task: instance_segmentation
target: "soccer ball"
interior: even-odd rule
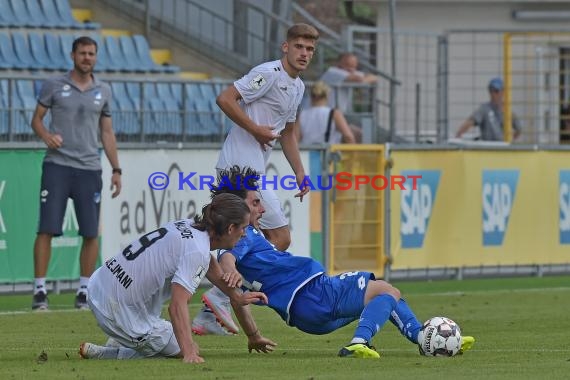
[[[418,335],[418,339],[419,351],[421,355],[430,356],[446,356],[450,357],[456,355],[460,349],[462,341],[460,328],[455,322],[448,318],[444,317],[433,317],[424,323]]]

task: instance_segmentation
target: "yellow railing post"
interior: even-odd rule
[[[512,95],[511,91],[512,81],[511,74],[512,76],[511,64],[512,56],[511,33],[504,33],[503,40],[503,61],[504,92],[503,105],[503,119],[504,141],[507,142],[511,142],[513,138],[512,123]]]

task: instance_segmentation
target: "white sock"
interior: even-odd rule
[[[43,293],[47,294],[46,282],[46,278],[44,277],[40,278],[35,278],[34,283],[34,295],[40,292],[45,292]]]
[[[82,293],[87,293],[87,287],[89,279],[89,277],[85,277],[81,276],[80,279],[79,286],[77,292],[77,294]]]
[[[226,298],[228,296],[218,288],[216,287],[214,287],[210,290],[211,294],[212,294],[218,297],[222,298]]]
[[[122,346],[115,350],[118,350],[116,358],[120,360],[135,359],[143,358],[144,356],[137,351],[133,349]]]
[[[356,337],[352,339],[350,343],[353,344],[367,344],[367,341],[365,339],[361,338],[358,338]]]

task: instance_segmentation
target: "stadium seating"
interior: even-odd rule
[[[45,42],[46,50],[50,59],[53,64],[57,66],[59,70],[65,69],[67,70],[72,67],[71,59],[68,54],[64,54],[64,52],[61,46],[60,40],[57,34],[46,33],[44,36],[45,38]]]
[[[28,32],[29,45],[31,53],[36,62],[41,63],[44,70],[57,70],[63,67],[63,63],[58,62],[51,59],[47,52],[44,38],[43,34],[35,32]]]
[[[38,61],[33,57],[31,48],[28,42],[27,36],[22,33],[18,32],[13,32],[11,36],[12,36],[13,46],[14,46],[16,55],[19,61],[24,65],[26,69],[33,70],[38,70],[44,68],[44,63]]]
[[[70,5],[68,0],[0,0],[0,27],[48,28],[69,29],[100,29],[100,24],[91,22],[81,23],[76,21],[73,17]]]
[[[20,70],[27,69],[27,65],[23,62],[20,61],[16,55],[12,41],[10,36],[7,32],[0,31],[0,67],[6,68],[10,68]]]
[[[72,14],[70,5],[68,0],[53,0],[56,9],[60,19],[62,23],[70,28],[75,29],[100,29],[101,25],[97,23],[88,22],[86,23],[79,23],[74,19]],[[50,4],[52,0],[42,0],[42,3]]]
[[[13,133],[17,135],[29,135],[33,134],[33,130],[31,128],[31,122],[34,110],[37,103],[34,92],[34,84],[32,80],[18,80],[16,83],[16,94],[12,97],[13,113],[12,115],[13,119]]]
[[[118,37],[101,34],[99,23],[78,23],[73,17],[68,0],[0,0],[0,71],[13,70],[5,79],[0,79],[0,140],[5,140],[11,135],[16,140],[28,140],[34,135],[30,125],[41,81],[29,79],[8,79],[20,75],[28,77],[41,70],[52,72],[41,76],[53,75],[53,71],[68,71],[73,65],[70,55],[73,41],[80,36],[86,35],[94,38],[98,45],[96,73],[125,73],[127,81],[110,81],[113,93],[111,105],[114,127],[119,140],[138,141],[145,135],[154,139],[204,141],[206,137],[218,140],[220,112],[214,105],[217,90],[213,84],[173,82],[144,82],[128,81],[128,76],[132,74],[134,80],[140,80],[134,76],[146,73],[162,78],[166,75],[180,72],[180,67],[165,64],[161,65],[154,62],[147,40],[143,35],[122,35]],[[51,117],[49,111],[44,121],[47,126]]]

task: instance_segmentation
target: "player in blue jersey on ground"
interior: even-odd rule
[[[240,272],[245,289],[265,292],[269,300],[268,306],[275,310],[288,325],[310,334],[326,334],[359,319],[352,341],[338,352],[340,357],[379,358],[379,353],[369,344],[372,338],[389,319],[409,341],[416,343],[421,324],[412,311],[400,295],[400,291],[387,282],[375,279],[374,274],[362,271],[349,272],[336,276],[328,276],[320,263],[308,257],[293,256],[289,253],[277,250],[263,235],[256,226],[264,211],[257,191],[251,190],[256,187],[255,173],[252,169],[235,167],[221,171],[218,180],[219,186],[212,188],[212,195],[229,192],[244,198],[250,209],[250,226],[247,227],[246,234],[231,250],[219,250],[218,259],[225,273]],[[474,337],[464,336],[460,353],[471,348],[474,342]],[[250,340],[264,339],[257,330],[246,332]],[[230,276],[233,280],[230,286],[237,286],[237,276]]]

